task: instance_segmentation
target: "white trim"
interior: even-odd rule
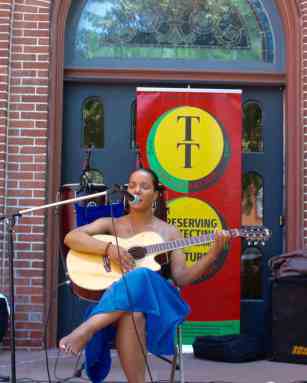
[[[169,88],[149,87],[137,87],[136,90],[141,92],[172,92],[177,93],[181,92],[192,93],[229,93],[233,94],[233,93],[237,94],[241,94],[243,90],[239,89],[204,89],[198,88],[200,89],[194,88]]]

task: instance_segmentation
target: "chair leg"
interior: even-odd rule
[[[184,373],[183,360],[182,343],[182,333],[180,325],[178,328],[177,326],[177,337],[178,347],[179,363],[180,379],[180,383],[184,383]]]
[[[169,383],[174,383],[175,373],[177,365],[177,361],[178,353],[177,347],[176,347],[174,356],[173,356],[171,372],[170,377]]]
[[[184,383],[184,373],[183,364],[182,343],[182,336],[181,329],[179,326],[177,329],[177,336],[176,343],[175,352],[172,363],[172,367],[170,377],[169,383],[174,383],[175,381],[175,371],[179,369],[180,383]]]

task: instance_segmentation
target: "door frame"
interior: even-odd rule
[[[239,86],[248,85],[275,85],[279,84],[285,86],[284,109],[285,183],[285,220],[286,224],[285,237],[285,250],[290,251],[302,246],[303,242],[303,154],[303,120],[301,110],[301,102],[302,86],[301,82],[302,50],[299,1],[275,0],[284,27],[286,46],[286,73],[281,75],[272,73],[248,73],[244,74],[227,72],[201,71],[194,72],[182,71],[167,72],[162,70],[130,70],[122,71],[119,79],[117,70],[96,70],[86,71],[79,69],[65,74],[80,79],[84,76],[92,77],[94,81],[133,81],[137,80],[150,81],[154,79],[158,81],[196,81],[206,83],[224,84],[230,82]],[[51,5],[50,43],[52,48],[50,52],[50,78],[49,93],[48,138],[49,145],[48,156],[48,182],[47,197],[49,203],[56,200],[60,185],[61,154],[62,140],[63,86],[64,76],[64,41],[66,20],[72,0],[54,0]],[[53,296],[52,292],[56,289],[58,278],[57,272],[58,268],[57,244],[54,239],[57,235],[56,218],[53,211],[49,209],[47,214],[46,255],[46,308],[51,302],[53,307],[48,323],[48,346],[54,346],[56,342],[56,334],[57,302],[52,302]],[[298,182],[288,182],[294,179]]]

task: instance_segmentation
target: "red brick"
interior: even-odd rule
[[[44,279],[42,278],[36,278],[32,280],[32,285],[35,286],[44,286]]]
[[[38,37],[48,37],[49,39],[49,31],[47,30],[39,30],[39,29],[35,31],[35,36]],[[24,32],[24,36],[33,36],[33,32],[34,31],[30,30],[25,29]]]
[[[22,84],[26,86],[29,85],[43,85],[47,86],[49,81],[48,78],[26,78],[26,77],[22,79]]]
[[[13,44],[16,45],[22,45],[20,46],[29,45],[36,45],[37,43],[37,38],[32,36],[33,37],[27,37],[21,36],[23,37],[17,37],[13,39]]]
[[[35,94],[35,87],[29,87],[21,86],[19,87],[12,87],[11,91],[13,92],[11,93],[24,94]]]
[[[34,252],[34,250],[32,249],[28,252],[18,252],[18,258],[23,259],[28,259],[30,256],[32,260],[35,259],[44,259],[44,253],[42,252]],[[41,278],[36,278],[35,281],[39,281],[40,279]],[[33,281],[30,283],[34,284]],[[24,219],[24,218],[25,217],[21,218]]]
[[[45,130],[33,129],[25,129],[21,131],[21,136],[28,137],[33,137],[44,136],[46,135],[46,131]]]
[[[16,290],[16,294],[25,295],[31,295],[31,296],[35,295],[42,296],[42,292],[41,288],[37,287],[17,287]]]
[[[42,345],[42,340],[38,339],[31,339],[27,340],[19,339],[17,337],[16,343],[16,347],[31,347],[31,349],[36,348],[34,347],[40,348]]]
[[[45,182],[29,181],[21,181],[20,183],[20,187],[24,189],[28,188],[33,189],[44,189],[45,185]]]
[[[14,261],[14,264],[16,268],[29,268],[30,266],[30,261],[26,260],[18,260],[18,259]],[[20,294],[24,291],[22,289],[20,290],[21,289],[16,289],[16,292],[17,290]],[[27,290],[26,288],[25,291]]]
[[[38,8],[34,6],[33,5],[33,4],[22,5],[17,3],[15,7],[15,12],[24,13],[32,13],[36,14],[38,12]]]
[[[27,270],[25,269],[23,270],[18,270],[18,275],[22,277],[27,277],[31,278],[36,277],[41,277],[43,274],[43,270],[34,269],[36,270],[31,269]],[[32,312],[34,309],[33,307],[33,309]]]
[[[25,95],[21,98],[23,102],[48,102],[48,96],[36,95],[28,95],[30,96]]]
[[[18,321],[16,324],[16,328],[21,329],[27,329],[32,330],[30,329],[38,330],[42,328],[42,324],[38,323],[34,323],[22,321]]]
[[[35,21],[39,22],[39,29],[43,29],[40,25],[47,21],[49,21],[49,15],[47,14],[24,14],[24,20],[27,21]],[[48,26],[47,29],[49,26],[49,22],[48,24],[47,22]]]
[[[33,30],[35,30],[36,31],[38,27],[38,23],[33,21],[34,22],[28,21],[22,21],[18,20],[20,21],[15,21],[14,25],[15,29],[17,29],[19,28],[23,30],[26,29],[24,30],[28,29],[28,30],[32,31],[32,36],[33,34]]]
[[[41,191],[37,190],[35,191],[34,192],[34,197],[37,198],[44,198],[46,196],[46,192],[45,191]],[[46,167],[45,164],[44,166]]]
[[[35,109],[35,105],[33,103],[29,104],[31,103],[11,103],[11,110],[24,111],[34,111]]]
[[[23,69],[21,70],[14,70],[12,71],[12,75],[15,77],[35,77],[37,72],[36,70]]]
[[[31,303],[36,304],[40,304],[41,302],[41,304],[45,303],[45,297],[43,296],[31,296],[31,300],[30,298]]]
[[[24,147],[20,150],[22,154],[23,153],[28,154],[32,153],[36,154],[40,153],[44,153],[46,152],[46,148],[44,147],[36,147],[30,146],[26,146]]]
[[[36,61],[36,55],[27,53],[23,53],[25,54],[13,54],[12,56],[12,60],[17,61]]]
[[[37,104],[36,106],[36,110],[39,111],[48,111],[48,105],[46,104]]]
[[[18,286],[30,286],[30,282],[29,278],[15,278],[15,284],[16,288]]]
[[[10,14],[9,10],[7,11],[0,10],[0,17],[7,18],[9,18]]]
[[[26,128],[26,129],[30,128],[34,128],[34,126],[35,122],[31,120],[14,120],[12,121],[11,122],[11,127],[14,128]]]
[[[47,129],[48,125],[48,124],[47,120],[43,121],[36,121],[35,123],[35,127],[39,129]]]
[[[34,163],[36,164],[20,164],[20,170],[27,172],[33,171],[31,172],[37,172],[41,171],[41,172],[46,170],[46,164],[38,164]]]
[[[38,29],[41,30],[48,30],[49,28],[49,22],[38,22]]]
[[[21,118],[24,119],[31,119],[35,120],[36,119],[45,120],[47,119],[48,115],[47,113],[39,112],[22,112],[21,114]]]
[[[23,321],[28,320],[28,314],[24,313],[16,312],[15,314],[15,318],[17,322],[21,320]]]

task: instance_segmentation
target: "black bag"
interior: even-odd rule
[[[0,343],[6,333],[8,325],[8,306],[7,301],[4,297],[0,297]]]
[[[277,280],[281,278],[292,277],[307,277],[307,250],[306,249],[302,250],[298,250],[272,257],[268,262],[268,264],[271,270],[272,277]]]
[[[197,336],[193,344],[194,357],[202,359],[207,359],[216,361],[233,362],[242,362],[251,361],[264,358],[265,354],[263,338],[250,335],[242,334],[235,334],[237,335],[213,336]]]

